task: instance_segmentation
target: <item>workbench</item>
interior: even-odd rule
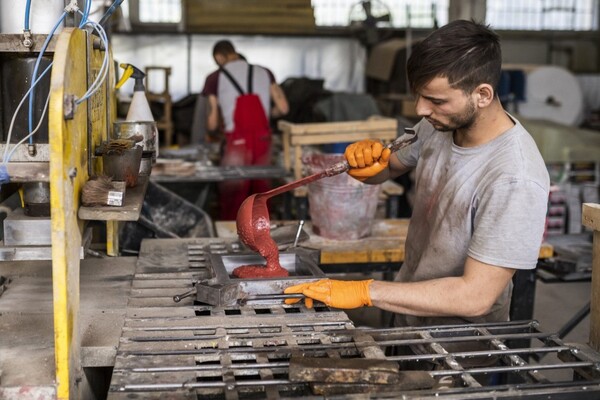
[[[159,173],[153,169],[150,179],[153,183],[157,183],[174,192],[178,195],[200,208],[204,209],[210,192],[215,190],[214,184],[231,180],[262,179],[268,179],[279,180],[291,175],[287,170],[277,166],[226,166],[196,165],[193,169],[193,173],[189,174],[173,174]]]
[[[309,235],[309,239],[299,245],[303,247],[320,250],[320,264],[333,265],[360,264],[368,263],[373,264],[385,263],[390,265],[404,262],[405,252],[405,243],[410,219],[375,219],[372,226],[372,235],[356,240],[335,240],[322,237],[312,232],[312,222],[307,220],[303,228]],[[236,221],[216,221],[215,224],[217,236],[226,239],[237,238]],[[553,246],[547,243],[543,243],[540,248],[539,258],[544,259],[553,256]],[[291,225],[297,225],[298,221],[271,221],[274,226]]]
[[[279,179],[291,175],[287,170],[277,166],[208,166],[204,165],[195,167],[194,173],[186,175],[171,175],[155,173],[153,172],[150,177],[153,182],[162,183],[203,183],[222,182],[228,180],[265,179]]]
[[[372,235],[358,240],[333,240],[321,237],[312,232],[312,224],[308,220],[303,228],[309,235],[309,239],[299,245],[303,247],[315,249],[320,251],[320,261],[322,270],[327,273],[359,272],[364,273],[383,272],[385,280],[393,280],[393,276],[399,269],[404,260],[406,236],[408,231],[409,219],[377,219],[373,222]],[[533,318],[536,280],[536,270],[517,270],[513,279],[513,298],[511,304],[511,320],[527,320]],[[237,237],[235,221],[215,221],[217,236],[230,239]],[[546,259],[553,256],[553,245],[544,242],[540,248],[539,259]],[[271,221],[275,225],[297,224],[297,221]]]

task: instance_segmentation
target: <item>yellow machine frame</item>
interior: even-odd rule
[[[52,262],[55,354],[57,393],[58,399],[78,398],[80,393],[77,384],[81,378],[79,323],[79,311],[80,255],[84,222],[77,218],[81,188],[89,177],[89,173],[100,170],[96,162],[90,162],[93,149],[107,138],[108,127],[114,118],[114,70],[111,55],[109,59],[110,69],[104,85],[93,96],[70,111],[75,99],[82,96],[98,74],[104,54],[102,50],[94,49],[93,37],[83,30],[75,28],[66,28],[60,33],[55,49],[51,80],[49,114],[50,175],[52,242]],[[108,242],[115,243],[115,238],[109,238]],[[116,231],[110,230],[115,237]]]

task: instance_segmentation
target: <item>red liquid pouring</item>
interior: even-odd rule
[[[250,196],[243,202],[238,211],[236,222],[238,235],[243,243],[253,250],[257,252],[267,260],[266,267],[254,265],[241,266],[235,269],[232,274],[239,278],[284,277],[289,275],[288,271],[281,267],[277,245],[270,236],[270,222],[267,202],[269,198],[325,177],[333,176],[348,171],[349,167],[348,162],[344,161],[333,165],[322,171],[263,193],[254,194]],[[413,129],[405,128],[405,134],[385,146],[393,153],[417,140],[417,135]]]
[[[267,262],[266,266],[249,265],[237,267],[231,274],[239,278],[259,278],[264,277],[269,278],[289,276],[289,272],[280,265],[278,247],[270,235],[270,221],[267,200],[272,197],[324,177],[336,175],[347,170],[347,163],[339,163],[323,171],[298,180],[263,193],[254,194],[250,196],[243,202],[238,211],[236,222],[238,235],[242,242],[265,258]]]

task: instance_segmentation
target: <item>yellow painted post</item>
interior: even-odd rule
[[[88,162],[93,150],[107,135],[107,127],[114,119],[107,112],[107,93],[114,93],[109,89],[114,87],[114,70],[112,66],[105,86],[85,102],[75,106],[75,99],[82,97],[99,72],[103,52],[93,49],[92,40],[85,31],[74,28],[66,28],[60,33],[56,44],[51,77],[49,115],[50,173],[52,244],[52,264],[55,354],[57,393],[58,399],[81,398],[81,389],[79,383],[84,378],[81,370],[80,353],[79,318],[80,255],[84,225],[77,217],[81,189],[89,177],[88,171],[97,172],[97,166]]]
[[[87,113],[85,108],[78,108],[71,119],[65,119],[65,100],[67,96],[84,93],[86,88],[86,33],[69,27],[59,35],[55,51],[51,80],[49,116],[50,171],[53,289],[55,354],[57,389],[57,398],[62,399],[77,397],[76,380],[81,378],[78,319],[79,313],[79,256],[83,226],[77,218],[80,188],[87,177]]]
[[[106,243],[107,255],[112,256],[118,256],[119,248],[118,232],[119,228],[119,221],[106,221],[106,231],[107,241]]]

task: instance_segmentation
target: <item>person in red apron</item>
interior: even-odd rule
[[[288,113],[288,103],[282,90],[277,84],[272,73],[266,68],[249,64],[238,54],[230,41],[224,40],[216,43],[213,49],[213,56],[219,68],[207,77],[202,93],[208,98],[209,107],[207,127],[211,132],[220,128],[225,132],[225,144],[220,166],[270,165],[271,157],[271,133],[269,123],[269,116],[278,117]],[[219,183],[220,207],[220,220],[235,220],[240,206],[246,197],[254,193],[263,192],[269,189],[269,182],[265,180],[232,180]]]

